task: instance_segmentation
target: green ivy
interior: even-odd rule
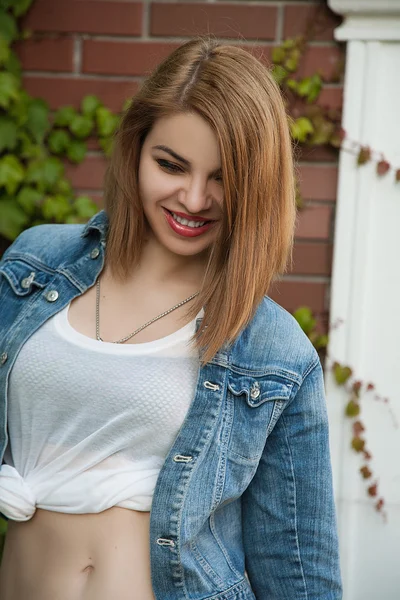
[[[31,97],[22,87],[21,76],[21,66],[12,48],[13,42],[29,37],[29,32],[20,32],[18,19],[26,13],[33,0],[0,0],[0,234],[11,242],[26,228],[42,223],[84,223],[98,211],[98,205],[86,196],[75,196],[72,186],[65,176],[65,161],[77,164],[85,159],[87,152],[86,140],[94,135],[105,154],[109,156],[113,134],[119,122],[119,115],[113,113],[94,95],[84,97],[78,110],[70,106],[65,106],[52,113],[44,99]]]

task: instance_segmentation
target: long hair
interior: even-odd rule
[[[289,119],[281,93],[267,66],[249,52],[236,46],[219,43],[212,35],[194,37],[176,49],[150,74],[134,97],[122,118],[114,139],[113,150],[105,181],[105,208],[109,221],[106,249],[106,259],[115,275],[122,280],[130,274],[139,261],[145,237],[145,218],[138,190],[139,157],[143,141],[158,118],[179,113],[195,112],[205,119],[215,132],[220,149],[224,196],[223,219],[219,236],[213,246],[200,292],[187,312],[193,318],[204,307],[203,325],[196,333],[195,342],[202,351],[202,363],[208,362],[224,344],[233,342],[251,319],[274,278],[284,273],[292,259],[294,233],[296,217],[294,156],[289,128]]]

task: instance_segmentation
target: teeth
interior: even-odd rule
[[[206,222],[207,221],[190,221],[177,215],[171,211],[172,214],[174,219],[181,224],[187,226],[191,227],[196,228],[203,226]]]

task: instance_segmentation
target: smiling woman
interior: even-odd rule
[[[40,225],[24,231],[1,257],[0,270],[0,511],[9,521],[0,578],[0,600],[273,600],[340,600],[342,595],[323,373],[318,354],[293,317],[266,295],[271,281],[284,272],[291,257],[296,215],[293,154],[284,102],[269,69],[244,49],[202,35],[180,46],[148,77],[120,121],[105,182],[105,207],[85,225]]]
[[[207,251],[216,239],[223,213],[223,187],[216,178],[221,171],[218,141],[216,135],[206,121],[196,113],[184,113],[161,118],[157,121],[145,140],[141,150],[138,179],[140,195],[146,220],[149,225],[149,237],[155,237],[163,250],[160,259],[167,256],[167,250],[176,259],[180,256],[204,256],[205,261]],[[172,163],[161,157],[167,155],[174,157],[176,162]],[[168,141],[169,146],[161,142]],[[192,140],[196,140],[195,148]]]

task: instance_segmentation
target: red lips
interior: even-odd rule
[[[184,225],[176,221],[172,215],[171,212],[164,208],[163,208],[166,219],[169,225],[174,232],[181,236],[186,237],[198,237],[206,232],[214,225],[215,221],[210,221],[206,223],[202,226],[196,228]],[[198,217],[195,217],[174,211],[176,215],[191,221],[205,221],[206,219]]]

